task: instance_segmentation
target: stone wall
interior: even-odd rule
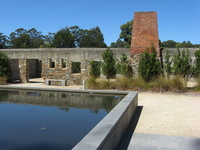
[[[37,59],[27,59],[28,63],[29,67],[28,65],[28,70],[29,78],[36,78],[41,77],[41,61]],[[12,75],[11,79],[14,80],[18,80],[20,79],[19,72],[19,60],[17,59],[10,59],[10,63],[11,67]]]
[[[66,85],[82,85],[84,80],[85,80],[88,78],[89,74],[89,61],[87,60],[81,60],[80,73],[72,73],[72,61],[68,60],[60,59],[55,61],[55,66],[53,69],[51,63],[52,63],[52,59],[48,59],[48,58],[42,60],[42,78],[43,76],[44,80],[46,79],[53,79],[62,80],[66,80]],[[52,83],[55,85],[59,85],[61,83],[57,82]],[[64,63],[66,64],[64,68],[63,66],[63,62]]]
[[[27,59],[19,59],[19,79],[21,83],[28,83],[29,81],[29,65]]]

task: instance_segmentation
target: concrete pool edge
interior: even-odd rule
[[[67,92],[89,93],[94,94],[110,94],[114,95],[115,94],[119,95],[121,94],[126,95],[119,104],[114,107],[111,112],[107,115],[89,132],[73,149],[74,150],[82,150],[88,149],[86,150],[101,149],[116,149],[122,138],[126,129],[129,124],[132,117],[133,116],[138,105],[138,92],[122,91],[99,90],[82,90],[70,89],[56,88],[34,87],[13,86],[11,85],[0,85],[0,89],[8,89],[33,90],[46,91]]]
[[[57,87],[59,88],[43,87],[35,87],[21,86],[5,85],[0,85],[0,89],[16,89],[27,90],[46,91],[50,91],[65,92],[81,93],[87,93],[96,94],[100,93],[98,94],[113,94],[122,95],[126,95],[131,91],[120,91],[104,90],[92,90],[84,89],[86,90],[80,89],[69,89],[61,88]]]
[[[114,107],[112,111],[107,115],[89,132],[73,149],[74,150],[85,150],[85,149],[89,150],[100,149],[104,150],[111,149],[116,149],[122,138],[126,129],[129,124],[132,117],[138,105],[138,93],[136,92],[129,92],[119,104],[115,107]]]

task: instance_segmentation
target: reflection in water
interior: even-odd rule
[[[19,91],[13,90],[10,91],[6,90],[0,90],[0,149],[9,150],[23,150],[27,149],[31,150],[35,149],[40,150],[48,149],[49,150],[53,149],[60,150],[72,149],[94,126],[123,98],[123,96],[84,94],[74,93],[52,92],[25,91],[23,90]]]
[[[16,91],[0,90],[0,100],[1,102],[5,102],[23,104],[28,104],[46,106],[55,106],[57,107],[68,111],[70,107],[73,107],[81,109],[91,109],[91,112],[98,113],[99,108],[100,109],[105,109],[107,113],[108,112],[115,106],[119,103],[119,102],[124,96],[103,95],[93,94],[85,94],[73,93],[53,92],[47,92],[27,91]]]

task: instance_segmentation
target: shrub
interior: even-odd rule
[[[155,79],[151,82],[149,84],[149,88],[152,90],[150,91],[161,92],[172,91],[172,80],[168,78],[163,78],[165,77],[161,76]]]
[[[186,90],[186,81],[182,78],[179,76],[175,76],[173,77],[172,78],[172,91],[175,92],[185,92]]]
[[[186,90],[186,83],[184,79],[179,76],[175,76],[170,78],[164,78],[163,76],[159,76],[161,77],[155,79],[151,82],[148,85],[151,90],[151,91],[160,92],[168,92],[166,91],[175,92],[185,92]]]
[[[200,76],[198,77],[196,77],[197,86],[196,84],[195,89],[197,91],[200,91]]]
[[[87,79],[86,84],[86,88],[93,89],[99,89],[100,88],[100,84],[97,80],[97,79],[91,76],[91,77]]]
[[[3,76],[4,77],[0,77],[0,85],[5,85],[7,82],[7,77]]]
[[[169,50],[167,50],[165,57],[165,63],[164,68],[166,73],[169,78],[172,73],[172,66],[171,68],[172,61],[170,61],[170,59]]]
[[[173,74],[176,75],[182,76],[182,77],[187,79],[191,76],[192,70],[192,64],[191,66],[192,61],[190,55],[190,53],[188,49],[187,50],[183,50],[181,53],[179,49],[177,49],[178,53],[174,55],[173,60],[172,58],[173,62]]]
[[[200,49],[196,51],[195,52],[195,59],[196,57],[194,64],[193,71],[193,75],[196,77],[200,76]]]
[[[116,80],[116,84],[118,89],[125,90],[129,89],[131,84],[131,79],[125,76],[121,76],[123,77],[118,77]]]
[[[97,61],[90,61],[90,76],[95,77],[93,78],[98,78],[100,76],[101,72],[101,63]]]
[[[8,82],[9,80],[10,82],[11,76],[11,69],[8,56],[4,53],[5,52],[0,51],[0,77],[4,79],[6,78]]]
[[[106,80],[107,78],[108,80],[115,77],[116,73],[116,67],[115,69],[116,65],[116,59],[114,57],[114,53],[108,48],[107,50],[102,53],[102,57],[104,62],[102,64],[102,68],[103,74],[106,76]]]
[[[148,90],[148,88],[147,84],[143,78],[139,77],[137,78],[133,78],[131,81],[130,87],[132,90],[139,91],[144,91]]]
[[[122,57],[120,58],[120,62],[117,63],[116,67],[117,73],[118,73],[125,76],[130,78],[131,76],[132,78],[133,72],[132,68],[129,64],[128,58],[126,54],[122,53]]]
[[[152,80],[154,78],[158,77],[161,73],[162,71],[160,63],[158,59],[157,58],[157,54],[155,48],[153,46],[149,49],[148,47],[141,55],[141,57],[139,61],[138,71],[140,76],[146,81],[148,82]]]

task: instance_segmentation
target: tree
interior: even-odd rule
[[[194,64],[193,71],[193,75],[196,77],[200,76],[200,49],[196,51],[195,52],[195,59],[196,57]]]
[[[0,65],[1,63],[0,68],[0,77],[4,77],[5,78],[9,81],[11,78],[11,70],[8,56],[4,53],[5,52],[0,51]]]
[[[75,47],[74,40],[75,42],[74,37],[70,32],[69,28],[67,27],[65,28],[64,28],[58,31],[55,35],[53,41],[54,47],[59,48],[71,48]]]
[[[173,63],[173,67],[172,67],[174,75],[179,75],[185,77],[183,78],[187,78],[191,75],[192,69],[192,64],[191,66],[192,61],[190,55],[190,53],[188,49],[186,50],[184,49],[181,53],[179,49],[177,49],[178,52],[174,56],[172,59]]]
[[[94,60],[90,61],[90,76],[95,77],[93,78],[98,78],[100,76],[101,72],[101,63],[97,61],[92,61]]]
[[[15,32],[12,32],[10,35],[10,41],[11,47],[16,48],[29,48],[30,46],[30,36],[27,34],[25,33],[28,31],[23,28],[18,28],[20,29],[15,30]]]
[[[176,42],[172,40],[166,40],[168,41],[164,41],[161,43],[161,47],[174,48],[176,47],[177,42]]]
[[[2,34],[4,33],[0,33],[0,49],[4,49],[7,48],[8,39],[6,38],[9,38],[5,35]]]
[[[193,47],[193,45],[189,40],[188,42],[184,41],[181,43],[177,43],[177,47],[182,48],[188,48]]]
[[[106,77],[106,79],[108,79],[109,82],[109,79],[114,78],[116,74],[116,67],[115,69],[116,63],[116,59],[114,58],[114,54],[110,48],[107,49],[107,50],[102,53],[103,62],[102,65],[102,69],[103,73]]]
[[[80,47],[81,33],[81,29],[77,26],[74,26],[70,27],[70,33],[74,36],[75,44],[76,47]]]
[[[133,20],[132,20],[128,22],[127,23],[120,26],[121,31],[122,30],[120,34],[120,39],[124,39],[123,40],[125,43],[125,47],[129,48],[131,44],[132,30]]]
[[[133,72],[132,68],[129,64],[128,58],[126,54],[122,53],[122,57],[120,58],[120,62],[118,62],[116,66],[117,72],[118,73],[127,77],[132,77],[133,73]]]
[[[47,36],[46,34],[44,37],[44,41],[43,45],[40,45],[40,48],[50,48],[55,47],[53,45],[53,41],[55,33],[53,33],[49,32]]]
[[[108,46],[104,43],[103,33],[102,35],[100,28],[98,27],[96,27],[89,30],[86,30],[80,29],[80,33],[79,31],[80,36],[77,38],[79,39],[78,42],[78,47],[91,47],[104,48]]]
[[[30,46],[28,47],[33,48],[38,48],[42,45],[44,44],[44,37],[41,32],[38,31],[34,28],[33,28],[29,30],[25,33],[28,34],[30,37]]]
[[[165,57],[165,63],[164,68],[166,73],[168,77],[172,74],[172,66],[171,68],[172,61],[170,59],[169,50],[167,50]]]
[[[125,46],[125,42],[119,39],[115,42],[117,43],[113,42],[111,43],[110,47],[117,48],[124,48]]]
[[[139,61],[138,71],[140,76],[146,81],[148,82],[155,78],[159,76],[162,72],[161,66],[159,60],[157,59],[157,55],[155,47],[152,46],[151,48],[146,48],[148,49],[144,51],[141,55],[141,57]]]

